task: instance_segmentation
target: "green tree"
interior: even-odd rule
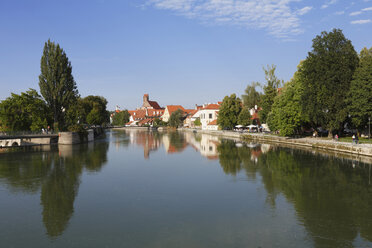
[[[348,109],[352,119],[354,125],[359,128],[363,128],[367,125],[368,121],[368,117],[372,117],[372,49],[363,48],[359,56],[359,67],[355,71],[351,84],[348,99],[349,108]]]
[[[100,96],[94,96],[90,95],[78,101],[81,106],[84,110],[79,118],[81,123],[86,123],[92,125],[101,125],[105,123],[109,122],[109,114],[106,108],[107,106],[107,101],[104,97]]]
[[[299,64],[298,69],[293,78],[290,82],[286,83],[280,94],[275,99],[272,107],[272,111],[270,112],[267,120],[270,130],[275,131],[279,130],[280,135],[285,136],[290,136],[295,134],[299,132],[303,124],[308,121],[308,117],[304,114],[303,107],[301,101],[304,91],[302,83],[302,63]]]
[[[245,106],[249,109],[253,108],[256,106],[254,105],[259,105],[260,101],[261,94],[260,93],[256,91],[256,87],[258,87],[261,85],[257,82],[252,82],[251,84],[247,86],[245,90],[245,94],[242,95],[242,99],[244,106]]]
[[[271,108],[274,102],[274,100],[278,93],[278,89],[283,83],[283,81],[278,79],[275,74],[276,66],[274,65],[270,65],[272,66],[267,66],[267,68],[263,68],[265,73],[265,77],[266,83],[264,87],[263,88],[264,93],[261,97],[261,99],[260,104],[262,109],[259,113],[260,119],[262,123],[265,123],[269,114],[271,110]]]
[[[350,40],[347,40],[340,29],[335,29],[329,33],[324,31],[313,39],[312,50],[308,55],[306,59],[303,63],[304,92],[302,101],[305,111],[309,116],[311,122],[316,126],[320,125],[329,130],[329,135],[332,136],[332,130],[341,128],[348,114],[346,100],[347,95],[348,95],[353,74],[358,64],[358,56]]]
[[[248,108],[249,107],[243,107],[238,117],[238,124],[245,126],[249,125],[250,123],[251,125],[251,117],[250,112]]]
[[[29,90],[20,94],[20,95],[12,93],[11,96],[4,100],[0,104],[0,122],[4,131],[39,131],[43,128],[47,128],[48,122],[47,124],[48,116],[47,107],[45,103],[41,98],[41,97],[34,88]]]
[[[76,84],[72,75],[72,66],[63,49],[57,44],[48,40],[45,44],[41,61],[41,73],[39,77],[39,85],[41,94],[45,100],[53,115],[54,126],[57,126],[64,131],[70,123],[66,123],[65,119],[65,115],[68,111],[70,107],[76,105],[76,100],[78,97],[78,92]]]
[[[168,124],[171,127],[177,127],[182,126],[184,117],[184,113],[181,109],[177,109],[179,110],[174,111],[171,115],[169,119]]]
[[[238,122],[238,118],[242,108],[241,99],[237,98],[235,94],[233,94],[229,97],[230,96],[225,96],[219,110],[217,121],[218,124],[222,129],[227,128],[233,129]]]
[[[199,117],[195,119],[197,120],[194,121],[194,125],[197,126],[201,126],[201,122]]]
[[[163,121],[159,118],[155,118],[153,121],[153,126],[155,127],[159,127],[166,126],[167,124],[167,123]]]
[[[127,123],[129,122],[130,115],[128,111],[126,110],[122,111],[118,112],[120,113],[115,113],[113,116],[112,124],[116,126],[123,126]]]

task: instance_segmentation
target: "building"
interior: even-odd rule
[[[132,110],[128,111],[130,115],[130,121],[126,124],[133,126],[133,125],[138,126],[148,125],[152,125],[154,119],[159,118],[164,114],[164,108],[161,108],[159,104],[155,101],[150,101],[149,98],[149,94],[144,94],[143,98],[143,102],[141,107],[136,109],[137,110]]]
[[[209,130],[207,129],[213,128],[212,130],[215,130],[216,126],[218,130],[217,121],[218,113],[220,106],[220,104],[216,103],[218,104],[209,104],[205,105],[202,109],[199,110],[197,114],[199,115],[200,120],[202,129],[205,130]],[[210,127],[208,128],[208,124],[209,124],[211,123]]]
[[[184,115],[185,114],[187,113],[185,109],[180,105],[167,105],[164,111],[164,113],[161,118],[164,122],[168,122],[171,115],[171,114],[179,109],[183,111]]]

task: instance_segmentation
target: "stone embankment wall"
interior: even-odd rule
[[[86,132],[87,133],[69,132],[60,132],[59,135],[58,144],[65,145],[77,144],[82,143],[89,142],[94,140],[94,130],[91,129]]]
[[[184,131],[194,131],[194,130],[198,133],[203,133],[220,136],[221,137],[234,138],[238,138],[241,140],[253,141],[261,143],[266,143],[283,144],[295,146],[300,147],[305,147],[315,149],[331,150],[337,152],[347,153],[365,156],[372,156],[372,144],[358,144],[358,145],[345,142],[341,142],[330,140],[314,138],[290,138],[264,134],[257,134],[243,133],[231,131],[212,131],[206,130],[184,129],[177,129]]]

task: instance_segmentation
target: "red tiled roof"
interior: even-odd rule
[[[152,123],[152,119],[146,118],[148,119],[144,119],[138,122],[138,126],[139,125],[142,126],[140,125],[151,124]]]
[[[217,125],[217,119],[214,120],[207,125]]]
[[[148,101],[149,104],[155,109],[161,109],[161,108],[157,102],[155,101]]]
[[[166,107],[168,110],[170,116],[171,114],[179,109],[180,109],[184,112],[186,112],[186,110],[180,105],[167,105]]]
[[[190,115],[192,115],[196,113],[198,111],[194,109],[185,109],[185,112]]]
[[[134,120],[140,120],[145,118],[146,116],[146,111],[144,110],[136,110],[132,111],[128,111],[131,116],[132,116]]]
[[[211,110],[215,109],[219,109],[220,107],[220,105],[218,104],[210,104],[208,105],[204,108],[202,109],[213,109]]]
[[[150,117],[158,117],[162,116],[165,110],[163,109],[148,109],[147,112],[147,116]]]

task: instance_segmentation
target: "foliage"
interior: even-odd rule
[[[183,123],[184,114],[182,110],[181,109],[177,109],[179,110],[174,111],[171,115],[169,119],[168,124],[171,127],[178,127],[182,125]]]
[[[75,125],[71,125],[68,127],[68,131],[73,132],[87,133],[86,132],[86,131],[83,126],[84,125],[78,124],[73,124]]]
[[[245,126],[249,125],[250,123],[251,125],[251,117],[250,112],[248,108],[249,107],[243,107],[238,117],[238,124]]]
[[[54,123],[58,122],[59,128],[63,130],[67,128],[68,125],[74,123],[65,123],[65,115],[71,106],[76,105],[76,100],[78,96],[78,92],[77,87],[72,75],[72,66],[63,49],[57,44],[48,40],[45,44],[41,61],[41,73],[39,77],[39,85],[41,94],[45,100],[50,110],[53,114]]]
[[[270,130],[275,131],[279,130],[280,136],[290,136],[298,133],[304,123],[308,121],[307,117],[303,111],[303,107],[301,103],[302,96],[304,91],[301,79],[301,69],[302,63],[299,64],[298,70],[295,74],[292,80],[286,84],[282,90],[280,95],[275,98],[274,103],[272,107],[272,111],[270,112],[267,120]]]
[[[276,67],[275,65],[270,65],[272,66],[267,66],[267,69],[263,68],[265,73],[266,84],[263,88],[264,93],[261,97],[261,102],[260,100],[262,110],[259,113],[260,119],[262,123],[265,123],[269,114],[271,110],[271,108],[274,102],[274,100],[278,93],[278,88],[283,84],[282,80],[280,80],[276,77],[275,73]]]
[[[256,87],[260,86],[261,85],[257,82],[252,82],[251,84],[247,86],[245,90],[245,94],[242,95],[242,99],[244,106],[245,106],[249,109],[253,108],[256,106],[254,105],[259,105],[260,101],[261,94],[260,93],[256,91]]]
[[[167,124],[167,123],[163,121],[159,118],[155,118],[153,121],[153,126],[156,127],[166,126]]]
[[[195,119],[197,120],[194,121],[194,125],[197,126],[201,126],[201,122],[199,117]]]
[[[351,82],[349,96],[348,95],[349,113],[351,116],[353,124],[357,127],[361,128],[365,127],[368,123],[368,117],[372,117],[372,49],[363,48],[359,56],[359,67],[356,69]]]
[[[94,96],[90,95],[80,100],[79,103],[84,111],[80,117],[80,123],[86,123],[92,125],[101,125],[105,123],[109,122],[109,114],[106,108],[107,104],[107,100],[104,97],[100,96]]]
[[[350,40],[347,40],[340,29],[335,29],[331,32],[323,32],[313,40],[312,51],[308,53],[307,59],[303,62],[303,84],[304,92],[302,101],[305,111],[309,116],[311,122],[316,126],[320,125],[330,130],[329,134],[332,135],[332,130],[340,128],[347,116],[347,105],[345,100],[350,88],[350,83],[354,72],[358,64],[358,57]]]
[[[129,122],[130,115],[128,111],[126,110],[122,111],[118,112],[120,113],[115,113],[112,118],[112,124],[116,126],[123,126],[127,123]]]
[[[242,109],[241,103],[241,99],[237,98],[235,94],[233,94],[229,97],[230,96],[225,96],[221,105],[219,111],[217,122],[219,126],[223,129],[228,128],[233,129],[238,122],[238,117]]]
[[[48,125],[47,120],[48,120],[47,107],[45,103],[35,89],[31,89],[23,93],[23,91],[20,95],[12,93],[11,96],[4,100],[0,104],[0,122],[4,131],[39,131],[43,128],[47,128]]]

